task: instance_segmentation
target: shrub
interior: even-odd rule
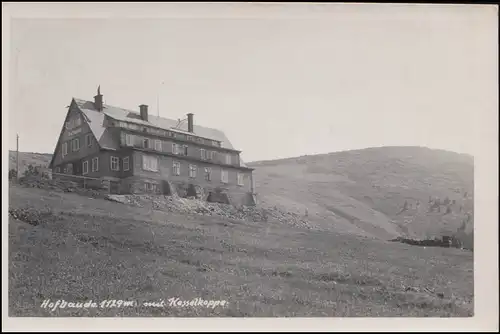
[[[9,175],[8,173],[9,180],[12,180],[17,178],[17,173],[15,169],[13,168],[9,170]]]

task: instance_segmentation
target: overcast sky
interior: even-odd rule
[[[241,5],[254,15],[218,15],[214,10],[188,18],[159,17],[158,12],[169,14],[167,6],[152,8],[151,19],[94,19],[86,17],[79,19],[15,19],[11,20],[9,115],[9,148],[15,149],[16,131],[20,136],[20,150],[52,153],[72,97],[92,100],[99,84],[106,104],[137,110],[139,104],[148,104],[152,114],[157,112],[157,94],[160,98],[160,116],[177,119],[192,111],[196,124],[222,129],[246,162],[385,145],[416,145],[474,154],[480,133],[479,119],[497,112],[497,12],[493,7],[451,6],[419,6],[327,5],[295,7],[292,15],[287,15],[284,5],[276,5],[260,15],[255,7]]]

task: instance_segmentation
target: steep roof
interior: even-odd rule
[[[128,122],[141,125],[151,126],[170,131],[188,133],[187,124],[182,124],[177,128],[178,121],[162,117],[152,115],[148,115],[148,121],[141,120],[139,113],[134,111],[104,104],[103,111],[97,111],[93,102],[81,99],[73,98],[77,106],[85,116],[92,132],[102,148],[111,149],[118,149],[118,143],[112,139],[111,134],[104,125],[105,115],[115,120]],[[223,148],[234,149],[230,141],[222,131],[216,129],[195,125],[193,128],[194,135],[221,142]],[[240,166],[247,167],[245,163],[240,158]]]

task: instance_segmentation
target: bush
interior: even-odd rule
[[[49,178],[49,174],[46,172],[42,172],[42,166],[29,164],[23,174],[23,176],[28,177],[33,177],[31,176],[39,177],[43,179],[47,179]]]
[[[9,175],[8,173],[9,180],[12,180],[17,178],[17,173],[15,169],[13,168],[9,170]]]

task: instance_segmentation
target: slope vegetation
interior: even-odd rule
[[[473,316],[473,253],[453,248],[418,247],[327,231],[316,231],[274,222],[243,222],[222,217],[209,217],[192,214],[178,214],[148,206],[137,207],[79,195],[24,187],[12,183],[9,196],[9,316],[224,316],[228,317],[297,316],[337,317],[348,316],[441,316]],[[176,307],[169,304],[171,298],[189,301],[200,298],[206,301],[226,301],[226,305],[212,308],[196,306]],[[54,302],[58,300],[74,303],[94,302],[98,307],[82,308],[42,308],[44,301]],[[100,307],[113,300],[117,301],[115,307]]]
[[[430,238],[459,232],[468,245],[472,242],[473,212],[473,157],[446,151],[417,147],[383,147],[269,161],[249,163],[255,169],[255,183],[261,205],[270,205],[305,214],[326,229],[333,229],[337,232],[362,235],[386,239],[401,235],[416,238]],[[441,205],[436,205],[437,200]]]

